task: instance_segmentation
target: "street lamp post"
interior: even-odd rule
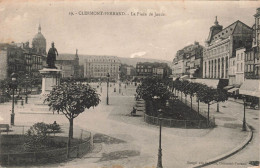
[[[157,168],[163,168],[162,165],[162,156],[161,141],[161,121],[162,109],[159,109],[158,112],[159,113],[158,117],[160,129],[159,130],[159,142],[158,157]]]
[[[107,73],[107,93],[106,104],[109,105],[109,98],[108,94],[109,88],[109,79],[110,75],[111,74]]]
[[[245,111],[246,107],[246,98],[247,97],[243,96],[244,108],[244,112],[243,121],[243,125],[242,130],[245,131],[246,131],[246,122],[245,113],[246,109]]]
[[[14,97],[14,90],[15,90],[17,86],[17,81],[16,83],[17,78],[17,74],[13,73],[11,75],[12,84],[11,82],[12,94],[12,107],[11,118],[11,122],[10,120],[11,125],[14,125],[14,119],[15,115],[14,110],[14,100],[15,102]]]
[[[26,74],[26,94],[24,95],[26,95],[25,99],[25,103],[28,104],[28,86],[27,86],[29,82],[28,80],[29,78],[28,74]]]

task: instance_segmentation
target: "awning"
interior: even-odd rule
[[[198,68],[194,68],[196,69],[190,69],[190,73],[193,74],[195,73],[196,70],[197,72]]]
[[[188,75],[184,75],[179,78],[181,79],[189,79],[189,76]]]
[[[217,88],[217,87],[219,80],[215,79],[200,79],[196,78],[198,79],[193,79],[193,82],[201,83],[206,85],[210,87]]]
[[[226,86],[222,89],[228,90],[234,88],[234,86],[230,85],[228,86]]]
[[[238,88],[231,88],[233,89],[229,89],[228,92],[231,93],[235,92],[236,91],[240,89]]]
[[[218,89],[222,89],[227,86],[228,86],[229,82],[229,79],[219,79],[219,81],[217,87]]]
[[[255,80],[251,79],[253,80],[245,80],[241,87],[240,86],[239,93],[243,95],[247,95],[255,97],[260,97],[260,80]]]

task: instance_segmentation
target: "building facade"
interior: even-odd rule
[[[9,77],[10,77],[11,74],[15,72],[15,73],[20,74],[26,74],[25,58],[23,49],[12,44],[8,44],[4,43],[5,44],[0,44],[0,60],[1,58],[0,65],[0,80],[3,80]]]
[[[229,59],[229,85],[232,85],[236,83],[236,70],[237,72],[236,63],[236,57],[233,57]]]
[[[62,78],[76,78],[80,76],[80,68],[79,63],[78,50],[76,50],[76,54],[75,55],[71,54],[58,54],[60,55],[56,57],[55,67],[56,65],[57,69],[61,70]]]
[[[118,57],[114,56],[96,56],[92,55],[94,56],[86,56],[84,63],[84,77],[87,78],[106,78],[108,73],[109,73],[110,77],[111,80],[115,80],[115,81],[119,80],[119,75],[120,71],[119,71],[121,63]]]
[[[245,46],[251,45],[252,39],[252,35],[253,31],[250,27],[238,20],[232,24],[223,29],[223,26],[219,25],[216,17],[214,25],[210,28],[210,32],[207,40],[206,41],[206,45],[205,49],[203,53],[203,78],[220,79],[220,78],[225,79],[229,79],[229,72],[228,74],[229,66],[229,59],[236,56],[236,49]]]
[[[249,101],[251,98],[251,102],[257,104],[258,108],[259,108],[260,89],[259,70],[259,56],[260,58],[259,51],[259,44],[260,36],[259,38],[260,28],[260,8],[256,8],[256,14],[254,15],[255,23],[253,26],[253,36],[252,47],[245,50],[245,66],[244,68],[245,70],[244,74],[245,80],[241,86],[239,90],[239,93],[246,96]]]
[[[190,75],[190,77],[194,77],[201,78],[202,76],[202,68],[203,64],[202,63],[203,55],[203,51],[204,47],[199,44],[199,43],[195,41],[194,44],[187,46],[177,52],[175,57],[173,60],[172,70],[173,76],[178,77],[180,77],[184,75]]]
[[[236,57],[234,57],[235,59],[236,69],[235,74],[236,72],[235,76],[236,80],[235,78],[235,84],[240,85],[244,82],[244,77],[245,79],[244,75],[245,67],[245,52],[246,48],[243,47],[241,48],[236,49]]]
[[[136,65],[136,77],[139,78],[149,77],[156,76],[154,77],[164,78],[168,77],[171,73],[170,70],[171,70],[167,63],[163,63],[153,62],[155,63],[147,62],[138,62]]]
[[[120,69],[120,80],[123,81],[128,81],[132,80],[135,75],[135,67],[134,67],[131,65],[125,64],[121,64]]]

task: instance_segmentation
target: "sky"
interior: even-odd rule
[[[130,58],[139,57],[156,59],[172,61],[177,51],[190,44],[192,44],[196,41],[203,45],[208,36],[210,27],[214,24],[216,15],[221,26],[226,27],[236,21],[239,20],[251,27],[254,23],[254,15],[257,7],[260,7],[260,1],[254,1],[172,1],[157,2],[153,1],[138,1],[133,2],[123,1],[51,1],[44,2],[27,1],[0,1],[0,43],[21,42],[31,41],[38,31],[38,25],[41,24],[42,33],[47,41],[47,51],[51,46],[52,40],[59,53],[75,53],[77,48],[79,54],[90,55],[111,55]],[[78,15],[85,11],[120,12],[124,12],[126,15]],[[154,16],[155,13],[159,13],[164,16]],[[140,13],[147,14],[147,16],[141,16]],[[139,13],[138,17],[132,15],[135,14]],[[149,16],[150,12],[154,15]]]

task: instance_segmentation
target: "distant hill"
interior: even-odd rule
[[[138,57],[134,58],[132,58],[118,57],[120,60],[122,64],[124,64],[131,65],[135,67],[138,61],[139,62],[152,62],[167,63],[170,67],[171,63],[172,62],[164,60],[150,59]],[[88,56],[90,55],[80,55],[79,53],[79,61],[80,65],[83,65],[84,63],[84,59]],[[59,54],[63,57],[71,57],[72,59],[75,58],[75,54]]]

